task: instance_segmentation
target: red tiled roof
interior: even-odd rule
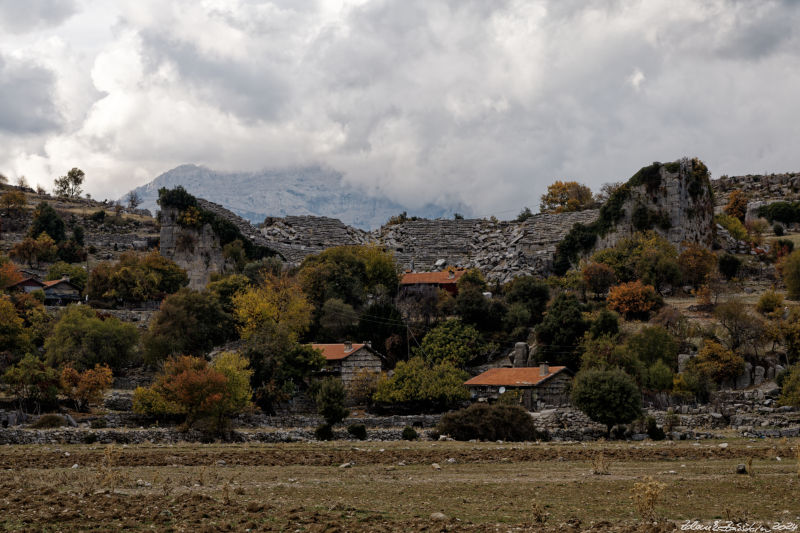
[[[59,279],[57,280],[46,281],[42,284],[47,288],[48,288],[52,287],[61,283],[66,283],[70,285],[71,287],[76,288],[72,283],[65,279]]]
[[[534,367],[512,368],[493,368],[465,382],[464,385],[471,386],[535,386],[556,374],[564,370],[566,366],[550,366],[548,375],[542,375],[540,372],[540,366]]]
[[[30,277],[20,280],[20,281],[8,286],[7,289],[17,286],[22,285],[24,285],[30,282],[37,285],[42,286],[46,285],[44,283],[34,278]]]
[[[447,270],[436,272],[404,273],[401,281],[401,285],[420,284],[455,284],[466,272],[466,270],[459,269],[455,270]],[[450,276],[452,272],[453,277]]]
[[[364,347],[366,344],[352,344],[352,349],[345,351],[345,344],[312,344],[313,348],[321,350],[326,360],[339,360],[345,358]]]

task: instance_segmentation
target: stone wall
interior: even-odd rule
[[[764,202],[777,201],[792,201],[800,199],[800,173],[794,172],[790,173],[784,173],[761,175],[725,176],[712,181],[712,187],[714,191],[715,204],[720,211],[727,203],[730,193],[735,190],[740,190],[749,196],[751,200]]]
[[[208,224],[199,229],[183,227],[177,223],[179,214],[178,210],[173,208],[165,208],[161,212],[160,253],[186,270],[189,278],[189,288],[200,290],[204,288],[208,282],[212,273],[223,271],[226,263],[219,240]]]
[[[380,358],[365,349],[361,349],[342,360],[340,369],[341,375],[341,379],[346,388],[349,386],[359,372],[366,371],[375,374],[380,374],[382,368],[382,364]]]

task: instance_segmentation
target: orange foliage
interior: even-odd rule
[[[678,258],[678,262],[684,281],[695,287],[697,287],[707,282],[708,278],[716,265],[717,259],[715,255],[708,249],[696,243],[687,243]]]
[[[730,195],[728,203],[724,209],[725,213],[738,219],[743,222],[746,215],[748,198],[747,198],[746,194],[739,190],[733,190]]]
[[[74,401],[78,410],[84,409],[93,403],[99,402],[103,398],[103,393],[111,387],[112,383],[112,370],[106,365],[95,365],[94,369],[88,369],[83,372],[79,372],[69,365],[63,368],[60,379],[61,386],[63,391],[70,399]]]
[[[0,291],[22,280],[23,278],[22,274],[19,272],[14,264],[9,261],[0,265]]]
[[[616,275],[614,269],[603,263],[593,262],[583,267],[582,272],[583,278],[587,288],[597,295],[603,294],[613,285],[616,280]]]
[[[656,309],[661,305],[662,301],[652,285],[645,285],[639,280],[635,280],[637,281],[625,283],[612,287],[609,291],[607,302],[609,308],[618,312],[628,318],[646,318],[652,310]]]
[[[164,371],[154,384],[154,388],[168,400],[177,404],[186,410],[187,422],[190,426],[201,415],[215,412],[228,394],[227,384],[228,380],[222,373],[209,366],[205,359],[188,356],[181,356],[168,359],[164,366]]]
[[[590,188],[584,185],[574,181],[557,181],[547,187],[547,193],[541,196],[540,208],[542,212],[559,213],[563,212],[584,210],[590,208],[594,205],[592,193]]]

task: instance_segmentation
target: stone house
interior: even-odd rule
[[[572,373],[564,366],[549,366],[546,362],[535,367],[493,368],[465,382],[464,385],[470,389],[472,399],[478,401],[494,401],[502,394],[508,391],[519,391],[521,395],[520,402],[527,410],[537,410],[547,406],[560,406],[569,404],[569,392],[572,379]]]
[[[9,292],[20,292],[29,293],[33,292],[37,290],[44,290],[45,284],[37,279],[33,277],[28,277],[18,282],[11,285],[5,289]]]
[[[45,294],[45,305],[67,305],[71,303],[79,302],[81,298],[80,289],[74,285],[67,279],[59,279],[61,280],[45,281],[43,289]]]
[[[365,371],[379,375],[382,369],[382,359],[367,343],[357,344],[347,342],[338,344],[312,344],[313,348],[320,350],[326,361],[326,366],[324,373],[340,377],[347,388],[360,371]]]
[[[429,293],[437,294],[440,289],[448,292],[454,296],[457,294],[457,282],[467,271],[462,268],[454,268],[450,267],[442,271],[436,272],[407,272],[403,274],[400,283],[400,297],[421,293]]]

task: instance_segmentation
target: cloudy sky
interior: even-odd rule
[[[800,38],[800,1],[592,0],[370,0],[0,0],[0,173],[51,188],[53,179],[75,165],[87,171],[86,189],[98,198],[115,197],[182,163],[196,163],[220,170],[245,170],[315,164],[333,167],[349,182],[413,206],[433,200],[464,202],[477,214],[515,215],[523,205],[538,207],[538,197],[554,179],[576,179],[597,188],[604,182],[622,180],[647,163],[699,155],[715,175],[800,171]]]

